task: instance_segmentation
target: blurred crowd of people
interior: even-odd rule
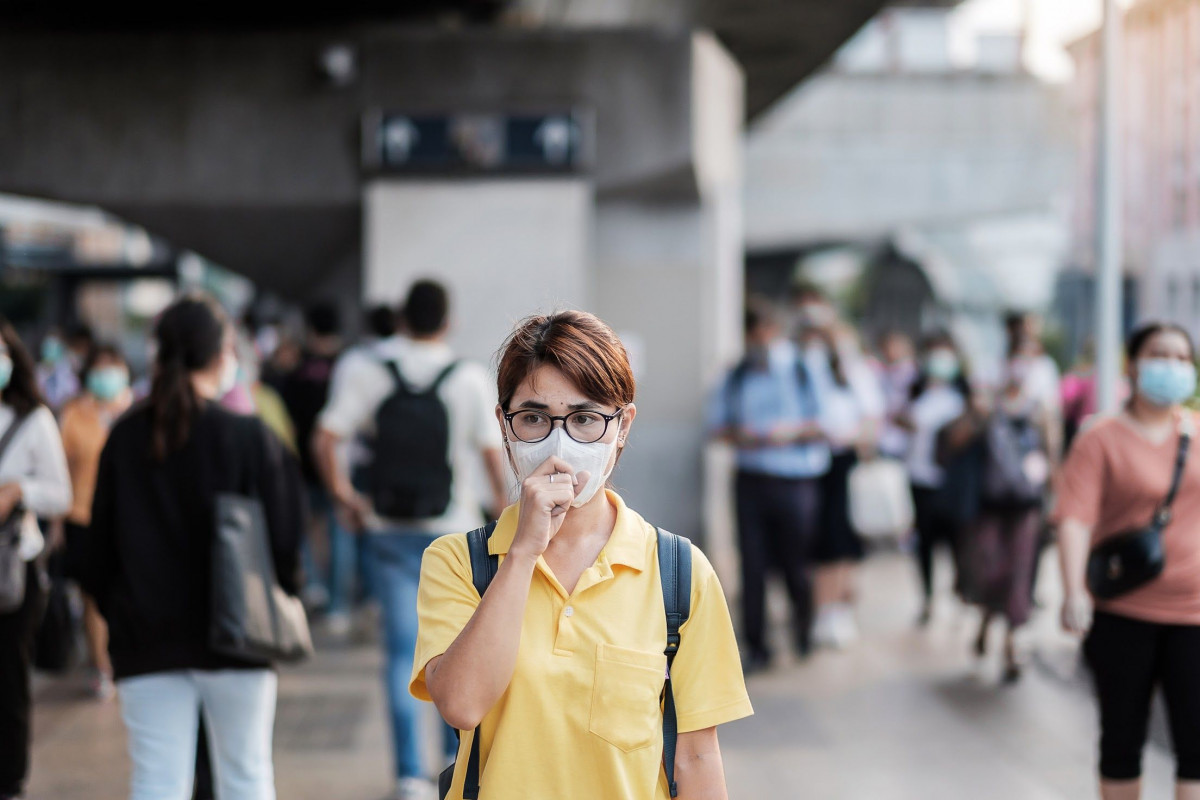
[[[818,288],[803,285],[794,290],[786,307],[752,297],[745,312],[747,353],[722,382],[712,399],[709,430],[737,450],[736,512],[742,568],[744,657],[748,670],[767,668],[773,658],[764,623],[764,581],[770,564],[783,573],[793,605],[793,645],[802,657],[818,646],[847,647],[859,637],[855,614],[856,566],[865,554],[864,536],[889,535],[909,542],[920,570],[921,625],[929,623],[935,610],[935,551],[944,546],[952,552],[958,596],[984,609],[976,648],[983,654],[991,621],[998,617],[1006,620],[1005,673],[1010,681],[1019,678],[1021,665],[1012,634],[1029,620],[1038,557],[1046,540],[1045,518],[1052,477],[1062,455],[1065,410],[1075,428],[1095,408],[1090,374],[1080,371],[1061,382],[1057,365],[1042,347],[1039,318],[1031,314],[1011,314],[1007,320],[1007,347],[1000,381],[991,387],[972,379],[969,362],[948,331],[927,332],[916,344],[904,331],[883,331],[872,344],[865,341]],[[878,529],[863,531],[858,519],[897,495],[899,482],[900,499]]]

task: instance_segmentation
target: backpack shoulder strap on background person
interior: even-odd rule
[[[692,559],[690,540],[656,527],[658,538],[657,549],[667,628],[667,640],[664,652],[667,659],[667,675],[663,691],[663,764],[671,797],[677,797],[678,791],[675,776],[675,758],[678,729],[677,715],[672,686],[671,668],[681,642],[680,629],[690,616]]]

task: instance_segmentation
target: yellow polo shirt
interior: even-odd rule
[[[481,797],[487,800],[571,798],[575,800],[670,800],[662,767],[662,726],[660,696],[666,677],[666,626],[657,558],[657,532],[613,492],[606,493],[618,513],[613,533],[597,560],[582,575],[573,593],[567,594],[542,557],[538,560],[525,610],[516,668],[509,686],[481,723]],[[752,715],[728,608],[717,577],[703,553],[693,546],[691,614],[681,630],[681,645],[673,663],[672,676],[680,733],[699,730]],[[417,699],[430,700],[425,681],[425,665],[448,649],[471,618],[481,598],[474,589],[466,536],[459,534],[440,537],[425,551],[418,595],[419,630],[410,690]],[[490,540],[489,552],[505,557],[517,530],[518,505],[505,509]],[[451,797],[459,800],[474,732],[463,732]]]

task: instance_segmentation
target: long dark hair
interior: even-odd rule
[[[8,384],[0,393],[0,401],[12,408],[18,416],[23,416],[44,405],[45,401],[39,388],[34,360],[9,321],[0,315],[0,338],[3,342],[13,363],[13,370]]]
[[[157,349],[152,386],[149,399],[152,418],[152,453],[160,462],[171,452],[182,447],[189,437],[194,418],[200,407],[200,400],[191,384],[191,373],[209,367],[220,357],[229,320],[219,305],[209,296],[195,292],[178,300],[164,311],[155,328]]]

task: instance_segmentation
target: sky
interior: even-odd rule
[[[1031,70],[1049,80],[1067,81],[1072,73],[1071,60],[1063,49],[1064,45],[1098,28],[1102,18],[1103,0],[967,0],[954,12],[953,45],[955,56],[968,60],[976,34],[1020,30],[1023,18],[1028,15],[1029,24],[1025,61]],[[1127,6],[1128,0],[1120,3]]]

